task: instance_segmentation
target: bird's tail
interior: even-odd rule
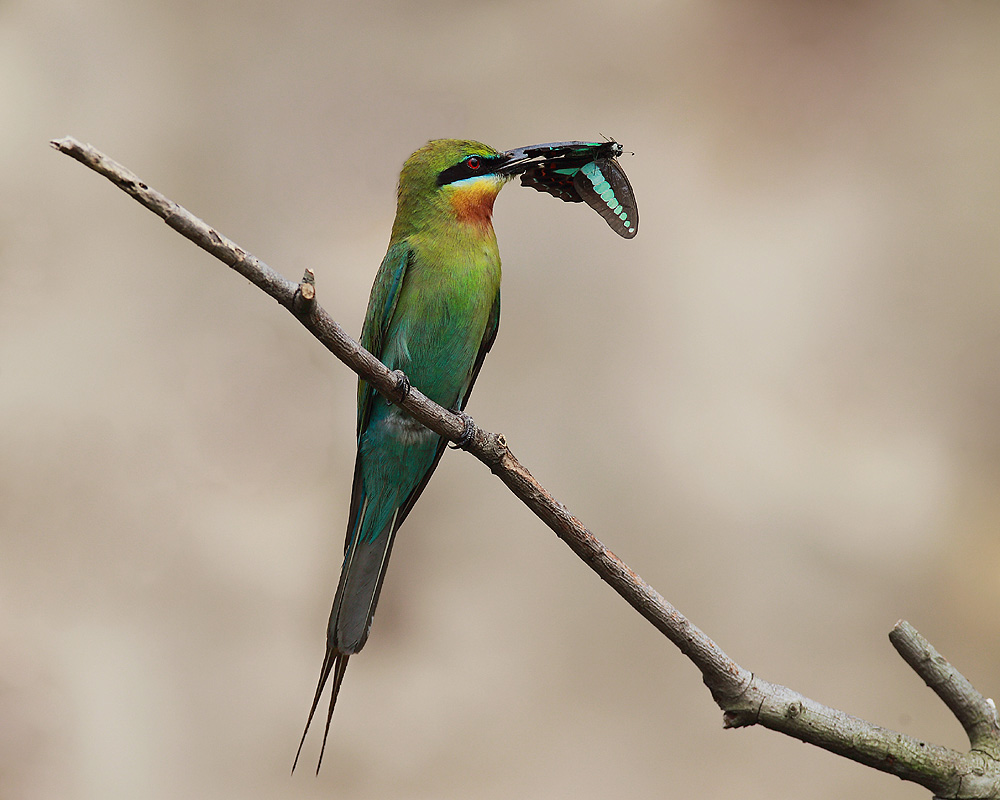
[[[345,654],[358,653],[366,642],[384,578],[397,527],[398,508],[391,508],[380,514],[371,507],[368,496],[363,496],[349,536],[345,560],[330,616],[327,636],[328,647]]]
[[[360,651],[367,639],[398,525],[398,507],[387,514],[373,514],[360,482],[360,476],[356,474],[355,490],[352,505],[345,558],[329,621],[326,652],[312,704],[292,768],[293,773],[306,736],[325,686],[332,673],[333,682],[317,773],[321,765],[334,709],[350,655]]]
[[[319,773],[324,753],[333,712],[346,669],[349,655],[339,653],[328,648],[322,667],[317,687],[307,720],[296,754],[292,768],[292,774],[295,771],[307,733],[315,713],[325,685],[332,671],[334,676],[332,691],[322,745],[315,772]]]

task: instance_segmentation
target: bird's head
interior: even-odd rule
[[[486,228],[490,226],[494,200],[502,187],[513,175],[507,168],[511,161],[509,156],[477,141],[448,139],[431,140],[411,155],[404,165],[399,180],[397,214],[392,238],[399,238],[424,227],[446,221]]]

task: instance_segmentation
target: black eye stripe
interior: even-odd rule
[[[501,160],[499,156],[493,157],[473,154],[463,159],[460,163],[446,169],[439,173],[437,179],[437,185],[442,186],[472,177],[493,173],[497,164]]]

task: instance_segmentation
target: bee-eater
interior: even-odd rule
[[[502,152],[476,141],[443,139],[429,142],[406,160],[399,178],[396,215],[388,248],[374,281],[360,342],[391,370],[402,370],[412,385],[441,406],[460,412],[464,409],[481,366],[496,337],[500,315],[501,263],[492,221],[493,202],[503,185],[516,174],[525,175],[525,183],[573,202],[588,201],[622,236],[634,236],[634,203],[628,183],[613,157],[622,151],[617,143],[562,142]],[[358,389],[357,452],[343,566],[328,625],[326,651],[315,695],[295,760],[296,764],[327,679],[334,677],[317,772],[322,761],[332,716],[350,656],[361,650],[368,636],[396,533],[424,489],[445,448],[447,441],[421,424],[360,379]],[[622,178],[601,184],[600,168],[620,172]]]
[[[392,370],[401,370],[418,390],[445,408],[464,409],[480,367],[496,336],[499,324],[501,265],[492,219],[493,202],[510,175],[502,171],[508,160],[492,147],[473,141],[443,139],[429,142],[406,160],[399,179],[396,214],[388,249],[376,275],[361,335],[361,344]],[[344,562],[328,625],[326,653],[306,728],[312,720],[324,686],[332,672],[333,682],[323,747],[349,658],[366,643],[396,533],[426,485],[445,448],[447,442],[377,393],[363,378],[358,385],[357,452]]]

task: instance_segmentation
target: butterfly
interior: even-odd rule
[[[504,154],[511,158],[512,168],[508,168],[512,174],[520,173],[522,185],[551,194],[566,202],[585,202],[600,214],[614,231],[625,238],[631,238],[636,235],[638,224],[638,212],[633,190],[617,159],[623,152],[623,146],[614,141],[595,143],[573,141],[542,144],[517,149]]]

